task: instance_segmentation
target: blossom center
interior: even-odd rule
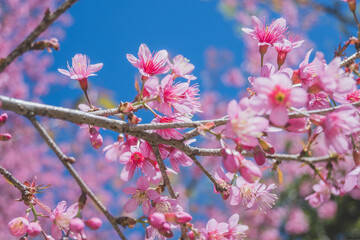
[[[136,190],[135,194],[132,197],[138,201],[139,205],[143,203],[141,202],[147,201],[145,200],[149,200],[147,192],[139,190]]]
[[[143,155],[141,154],[143,153],[138,152],[134,152],[133,154],[132,152],[131,159],[131,160],[133,164],[138,166],[142,165],[145,159]]]

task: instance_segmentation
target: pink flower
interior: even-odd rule
[[[71,77],[69,78],[81,81],[80,80],[86,79],[90,76],[94,76],[97,74],[93,74],[98,71],[103,67],[103,63],[93,64],[95,65],[90,65],[90,61],[88,57],[85,55],[80,54],[76,54],[72,59],[72,67],[70,67],[68,63],[68,69],[69,71],[62,69],[58,69],[59,72],[65,75]]]
[[[151,123],[167,123],[186,122],[191,122],[191,120],[189,118],[178,115],[173,115],[175,116],[168,116],[170,117],[165,116],[161,117],[162,116],[157,116],[153,119]],[[162,137],[162,138],[167,139],[174,139],[179,140],[183,138],[181,133],[176,129],[172,128],[167,128],[169,129],[158,129],[153,131]]]
[[[330,219],[335,217],[337,213],[337,203],[334,201],[327,201],[317,209],[317,213],[319,217],[319,218],[324,219]]]
[[[350,140],[349,135],[357,131],[360,126],[359,119],[355,109],[349,109],[347,110],[337,111],[327,114],[321,125],[324,131],[326,143],[331,149],[340,154],[344,154],[351,149],[351,144]]]
[[[232,150],[228,148],[223,148],[221,151],[223,159],[222,157],[222,160],[223,164],[226,170],[232,173],[236,173],[240,168],[240,165],[244,158],[238,151]]]
[[[262,177],[262,173],[258,166],[251,161],[244,158],[240,163],[240,167],[239,170],[241,175],[247,182],[252,183],[256,181],[257,179]]]
[[[159,194],[153,189],[149,189],[150,185],[148,180],[147,178],[142,176],[137,181],[137,186],[136,188],[132,187],[128,187],[122,190],[127,194],[132,195],[130,200],[125,204],[124,208],[127,213],[128,213],[132,212],[136,210],[138,206],[142,205],[143,211],[145,215],[148,215],[152,206],[150,201],[152,201],[158,198]]]
[[[226,127],[226,131],[227,137],[237,138],[236,139],[237,144],[245,147],[252,148],[258,145],[258,137],[261,137],[263,132],[267,129],[269,124],[267,119],[257,116],[255,112],[249,107],[249,98],[244,98],[240,100],[239,104],[234,100],[228,104],[227,112],[229,117],[228,123]]]
[[[286,24],[286,20],[283,18],[276,19],[276,20],[272,22],[269,26],[267,26],[260,21],[256,16],[252,16],[251,19],[254,29],[244,28],[241,30],[248,34],[249,34],[259,41],[259,46],[266,45],[270,46],[271,45],[272,45],[279,40],[283,38],[284,38],[285,32],[287,29]]]
[[[290,79],[287,74],[283,73],[277,73],[268,78],[260,77],[256,78],[254,82],[253,87],[257,95],[252,98],[252,105],[257,112],[258,110],[260,114],[263,113],[269,112],[270,116],[270,121],[274,124],[278,126],[283,126],[287,123],[289,119],[287,109],[291,107],[300,107],[307,103],[307,95],[304,89],[300,88],[292,88],[292,83]]]
[[[124,137],[123,134],[119,134],[118,139],[117,141],[112,144],[108,145],[109,146],[104,147],[103,152],[107,152],[105,154],[105,159],[109,161],[114,161],[118,159],[122,153],[129,149],[129,145],[126,149],[126,145],[124,141]]]
[[[348,192],[350,191],[357,186],[358,187],[360,187],[360,166],[358,166],[349,173],[347,175],[345,179],[345,182],[343,188],[344,192]]]
[[[16,236],[22,236],[27,233],[27,228],[29,224],[29,222],[26,218],[22,217],[18,217],[12,220],[8,223],[8,227],[11,234],[11,235]]]
[[[148,78],[153,75],[167,73],[171,67],[167,65],[166,64],[168,60],[168,54],[166,50],[162,50],[158,52],[153,56],[146,44],[141,44],[139,48],[138,55],[139,59],[138,59],[134,56],[131,54],[127,54],[126,56],[128,60],[134,67],[138,68],[138,69],[142,75]]]
[[[285,231],[291,234],[301,234],[306,233],[309,229],[309,224],[305,214],[304,213],[301,209],[297,208],[291,211],[289,215],[289,219],[287,221],[285,225]]]
[[[321,206],[322,204],[330,199],[332,193],[335,195],[339,195],[339,191],[332,186],[322,181],[320,181],[319,184],[315,184],[313,187],[314,193],[306,197],[305,200],[309,201],[309,203],[312,207],[317,208]]]
[[[238,214],[234,214],[229,218],[228,223],[228,232],[223,235],[229,240],[237,240],[245,238],[246,236],[245,232],[250,228],[248,226],[239,224],[239,216]]]
[[[194,67],[194,65],[190,63],[189,64],[189,60],[185,58],[181,55],[178,55],[173,58],[173,63],[169,63],[173,72],[173,74],[175,74],[174,78],[178,77],[182,77],[187,79],[190,80],[194,80],[197,78],[192,75],[188,75],[193,71]]]
[[[278,52],[277,63],[279,67],[283,65],[285,61],[287,55],[291,50],[300,46],[305,41],[290,41],[284,38],[282,43],[279,42],[275,43],[274,44],[276,51]]]
[[[66,202],[62,200],[57,206],[50,214],[50,218],[53,222],[53,224],[51,228],[51,233],[55,238],[59,239],[62,235],[61,230],[65,232],[66,234],[69,229],[69,225],[71,220],[72,219],[77,215],[78,211],[78,203],[76,203],[72,204],[66,211]]]
[[[250,209],[258,209],[265,212],[272,208],[275,204],[277,198],[276,194],[269,192],[276,188],[276,184],[271,184],[268,186],[257,182],[253,183],[249,183],[245,181],[241,177],[236,180],[236,187],[233,188],[233,195],[230,204],[235,205],[242,203],[242,205]]]
[[[239,68],[232,68],[221,77],[222,82],[226,85],[229,86],[241,87],[242,86],[245,84],[245,80]]]
[[[27,231],[28,235],[32,237],[36,237],[37,235],[41,233],[42,229],[39,223],[40,222],[30,222],[28,226],[27,227]]]
[[[205,229],[202,229],[201,234],[202,232],[201,238],[199,239],[206,240],[220,240],[225,239],[225,236],[224,236],[228,231],[228,224],[226,223],[219,223],[214,219],[210,219],[207,224]]]
[[[198,100],[198,92],[199,90],[197,85],[190,86],[189,82],[181,83],[174,83],[173,75],[166,75],[161,81],[158,94],[159,96],[157,101],[152,101],[148,103],[149,106],[154,108],[164,114],[169,116],[173,115],[173,108],[175,113],[190,115],[196,112],[200,112],[200,104]],[[153,85],[157,84],[154,81]],[[157,88],[154,86],[150,88]]]
[[[122,171],[120,175],[121,179],[124,181],[128,181],[133,177],[134,173],[137,168],[140,168],[142,172],[146,175],[151,177],[156,175],[156,171],[149,157],[149,151],[147,151],[146,146],[143,142],[139,147],[135,146],[131,146],[129,151],[122,154],[119,158],[120,163],[125,164],[125,166]]]
[[[191,158],[181,151],[175,148],[169,153],[169,158],[171,166],[176,172],[180,172],[179,165],[179,164],[185,167],[191,166],[193,164],[193,160],[192,162]],[[189,143],[189,141],[185,142],[188,143]]]
[[[354,79],[346,75],[345,71],[340,67],[341,60],[339,56],[333,60],[326,66],[320,62],[320,63],[315,65],[316,69],[317,77],[318,81],[317,83],[321,89],[332,96],[336,101],[340,101],[344,102],[340,96],[346,94],[350,93],[355,87],[356,83]],[[322,60],[323,58],[323,54],[316,55]]]
[[[166,213],[164,214],[167,221],[172,222],[170,223],[181,224],[186,223],[191,221],[192,220],[192,216],[189,214],[185,212],[173,212],[171,213]]]

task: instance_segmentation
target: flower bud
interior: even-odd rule
[[[159,212],[155,212],[151,214],[150,214],[148,218],[149,221],[151,225],[152,226],[157,229],[158,229],[162,228],[164,223],[166,222],[164,214]]]
[[[41,234],[42,229],[39,223],[40,222],[30,222],[27,228],[27,232],[29,236],[34,237],[36,237],[40,232]]]
[[[258,137],[259,144],[263,151],[271,155],[275,153],[274,147],[269,143],[264,140],[265,139],[259,138]]]
[[[133,111],[134,109],[134,108],[131,103],[127,102],[123,103],[124,102],[121,102],[119,108],[120,111],[124,113],[129,113]]]
[[[5,114],[1,114],[0,117],[0,127],[4,125],[6,122],[8,118],[8,117],[7,113],[3,113]]]
[[[95,149],[99,149],[102,145],[103,143],[103,139],[102,137],[97,130],[93,127],[91,127],[89,131],[90,132],[90,136],[89,138],[92,145]]]
[[[11,139],[13,137],[8,133],[2,133],[4,134],[0,134],[0,141],[7,141]]]
[[[174,213],[167,213],[165,214],[165,218],[167,221],[179,224],[190,222],[192,220],[192,216],[189,214],[185,212],[176,212]]]
[[[260,166],[264,164],[266,159],[265,153],[262,150],[259,146],[256,146],[254,149],[254,159],[256,163]]]
[[[171,230],[170,225],[169,223],[165,222],[162,227],[158,229],[159,233],[166,237],[167,238],[172,238],[173,236],[173,234]]]
[[[29,225],[29,221],[26,218],[22,217],[18,217],[12,220],[8,223],[8,227],[10,232],[13,236],[21,236],[27,233],[27,226]]]
[[[85,223],[87,227],[88,227],[93,230],[97,230],[98,229],[102,226],[102,220],[96,217],[94,217],[89,219],[88,219]]]
[[[238,171],[240,166],[240,161],[245,158],[238,152],[232,150],[228,148],[223,148],[221,151],[223,157],[222,161],[224,166],[226,170],[232,173],[234,173]]]
[[[195,235],[193,231],[189,231],[188,236],[190,240],[195,240]]]
[[[307,117],[302,117],[304,118],[297,118],[289,119],[287,124],[286,126],[286,130],[290,132],[302,133],[306,132],[310,128],[310,124]]]
[[[260,169],[252,162],[248,160],[244,159],[241,164],[240,171],[241,176],[247,181],[247,182],[252,183],[258,178],[260,178],[262,177],[262,173]]]
[[[75,218],[71,219],[69,226],[70,230],[75,233],[81,233],[83,230],[85,226],[84,221],[79,218]]]

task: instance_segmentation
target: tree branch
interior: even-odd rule
[[[12,62],[18,57],[25,53],[26,51],[31,50],[32,44],[40,35],[42,33],[60,16],[76,2],[79,0],[66,0],[55,12],[51,13],[49,9],[46,11],[44,16],[42,20],[36,28],[27,36],[25,40],[12,51],[7,57],[0,60],[0,72],[1,72]]]
[[[24,184],[14,177],[13,176],[13,175],[4,168],[1,165],[0,168],[0,174],[9,182],[19,190],[22,194],[23,198],[29,195],[31,193],[28,190],[27,186],[24,185]]]
[[[62,163],[67,169],[71,175],[75,180],[83,192],[87,194],[91,198],[94,203],[106,217],[112,225],[120,237],[120,238],[124,240],[126,239],[116,222],[116,219],[109,213],[107,209],[86,184],[77,172],[69,162],[69,157],[66,156],[57,145],[53,139],[49,135],[42,125],[37,121],[34,114],[29,113],[27,117],[30,120],[41,136],[48,145],[57,156]]]
[[[87,124],[111,130],[120,133],[124,133],[143,139],[149,143],[164,144],[177,148],[189,156],[221,156],[220,149],[210,149],[193,147],[186,144],[182,140],[168,139],[170,140],[164,139],[156,133],[150,133],[146,131],[139,131],[135,128],[140,125],[133,126],[123,121],[108,118],[100,116],[96,116],[90,113],[83,112],[78,110],[74,110],[37,103],[30,102],[6,97],[0,95],[1,107],[4,110],[9,110],[17,113],[21,115],[27,116],[31,113],[42,116],[69,121],[78,124]],[[283,154],[275,154],[273,155],[266,155],[267,158],[272,159],[305,162],[310,162],[314,161],[317,162],[332,161],[332,156],[316,157],[303,157],[299,158],[298,154],[293,155]],[[308,111],[307,114],[323,114],[334,111],[342,107],[351,106],[360,106],[360,101],[358,102],[320,110]],[[296,113],[290,113],[290,117],[303,117],[303,115]],[[244,153],[244,156],[248,157],[252,157],[252,154],[248,153]],[[222,119],[218,121],[221,123]]]

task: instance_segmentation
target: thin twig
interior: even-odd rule
[[[107,209],[87,185],[73,167],[68,161],[69,157],[66,156],[57,145],[53,139],[52,139],[44,128],[36,119],[34,114],[30,114],[27,116],[34,126],[38,131],[41,136],[51,149],[57,156],[62,163],[67,169],[71,175],[75,180],[78,184],[82,191],[90,197],[94,203],[106,217],[112,225],[120,237],[120,238],[124,240],[126,239],[124,235],[117,224],[115,218],[111,215]]]
[[[225,191],[227,190],[225,189],[223,189],[219,184],[213,177],[201,164],[196,158],[195,156],[190,156],[193,161],[201,170],[213,183],[215,186],[216,190],[220,192]]]
[[[156,142],[150,142],[151,146],[154,153],[161,172],[163,180],[167,189],[172,199],[177,199],[178,196],[173,189],[169,178],[166,171],[166,167],[162,159],[157,145]],[[189,239],[187,235],[187,228],[185,224],[181,224],[181,230],[182,234],[181,235],[181,239]]]
[[[17,179],[9,172],[4,168],[1,165],[0,167],[0,173],[4,178],[18,189],[22,194],[22,196],[27,196],[29,193],[28,188],[21,182]]]
[[[26,38],[23,42],[19,45],[5,58],[0,60],[0,72],[1,72],[12,62],[18,57],[25,53],[26,51],[31,50],[32,44],[52,23],[68,9],[76,2],[79,0],[66,0],[55,12],[51,13],[50,14],[49,8],[46,12],[45,15],[42,20],[39,24]]]

